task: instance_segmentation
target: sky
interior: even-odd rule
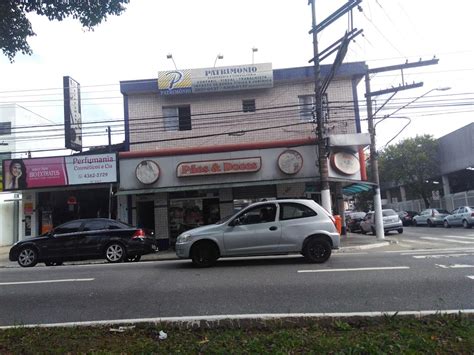
[[[81,84],[83,122],[112,121],[113,144],[123,140],[119,126],[123,117],[123,102],[119,87],[119,81],[157,78],[158,71],[173,69],[175,64],[166,55],[170,53],[179,69],[212,67],[218,54],[224,55],[217,62],[217,66],[241,65],[252,63],[252,48],[259,48],[254,54],[255,63],[272,63],[273,69],[306,66],[313,55],[312,37],[308,32],[311,27],[311,8],[306,0],[241,0],[237,2],[213,0],[183,0],[179,1],[131,0],[122,16],[110,17],[92,31],[84,30],[78,22],[68,18],[60,23],[32,14],[28,16],[37,35],[28,39],[34,53],[31,57],[18,54],[13,64],[0,54],[0,105],[16,103],[33,112],[43,124],[63,123],[62,78],[67,74]],[[418,134],[431,134],[437,138],[473,122],[474,44],[470,39],[473,4],[470,0],[453,0],[448,3],[423,0],[362,0],[362,12],[355,10],[353,14],[354,27],[364,30],[364,36],[358,36],[350,46],[344,62],[364,61],[372,68],[438,58],[440,64],[403,71],[405,83],[424,82],[424,87],[398,93],[377,116],[391,116],[377,126],[377,145],[380,150],[389,142],[393,143]],[[348,25],[347,15],[319,33],[319,46],[321,51],[342,36]],[[379,74],[371,77],[372,92],[401,84],[402,78],[399,71]],[[321,21],[347,2],[336,0],[316,0],[317,22]],[[103,124],[96,129],[98,136],[84,138],[84,145],[107,145],[107,136]],[[62,148],[64,139],[41,141],[42,148]],[[359,97],[362,112],[360,117],[365,118],[364,83],[359,84]],[[379,96],[375,104],[376,109],[385,102],[388,96]],[[411,102],[411,104],[392,115],[392,112]],[[433,89],[448,87],[449,91],[437,91]],[[408,122],[412,122],[395,138],[397,134]],[[321,64],[331,64],[332,60],[328,59]],[[367,129],[366,122],[362,122],[363,131]]]

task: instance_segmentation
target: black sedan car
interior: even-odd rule
[[[115,263],[123,261],[139,261],[142,255],[157,251],[156,240],[152,232],[140,228],[136,228],[115,220],[99,218],[81,219],[67,222],[40,236],[25,239],[14,244],[11,249],[9,255],[10,261],[17,261],[21,267],[33,267],[39,262],[43,262],[48,266],[61,264],[66,261],[105,258],[108,262]]]
[[[403,224],[403,226],[409,226],[413,224],[413,217],[414,217],[420,214],[419,213],[415,211],[399,211],[398,214]]]

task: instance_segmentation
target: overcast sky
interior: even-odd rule
[[[272,62],[274,69],[309,65],[308,61],[312,56],[312,39],[308,32],[311,26],[311,12],[306,0],[243,0],[237,1],[199,0],[163,1],[149,0],[132,0],[120,17],[111,17],[92,32],[83,30],[78,22],[71,20],[59,22],[32,15],[29,17],[37,35],[29,40],[34,53],[32,56],[17,55],[12,65],[5,56],[0,57],[0,103],[17,102],[48,120],[63,123],[62,88],[62,76],[69,75],[81,83],[83,99],[83,121],[116,120],[123,118],[123,104],[118,84],[122,80],[157,78],[157,72],[174,68],[173,62],[165,57],[171,52],[178,68],[191,68],[212,67],[218,53],[225,57],[217,62],[218,66],[250,64],[252,60],[252,47],[259,48],[254,57],[256,63]],[[345,62],[365,61],[371,68],[429,59],[435,55],[440,60],[438,65],[407,70],[404,74],[405,82],[424,81],[423,88],[398,93],[389,105],[393,111],[436,87],[451,87],[450,91],[440,92],[434,91],[398,113],[377,126],[377,144],[382,148],[407,122],[406,116],[413,121],[396,140],[426,133],[439,137],[474,121],[472,117],[474,66],[473,41],[469,37],[472,32],[472,0],[456,0],[442,2],[403,0],[364,0],[361,5],[364,12],[354,11],[354,26],[364,30],[364,37],[360,36],[350,46]],[[321,50],[343,35],[348,22],[346,15],[335,24],[325,29],[319,36]],[[371,79],[372,91],[400,85],[402,79],[399,72],[378,74]],[[317,0],[317,17],[320,22],[347,1]],[[85,139],[85,145],[108,143],[105,133],[100,139]],[[361,81],[359,99],[363,99],[364,85]],[[383,103],[386,97],[378,97],[377,104]],[[121,141],[123,137],[116,136],[114,142]],[[322,64],[331,64],[329,59]]]

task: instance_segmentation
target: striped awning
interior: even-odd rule
[[[369,183],[356,183],[343,187],[343,194],[346,195],[353,195],[358,193],[370,191],[373,189],[373,185]]]

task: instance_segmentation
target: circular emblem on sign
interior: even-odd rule
[[[360,170],[360,165],[359,160],[354,153],[348,152],[338,152],[331,155],[331,166],[339,173],[346,175],[352,175],[356,173]]]
[[[160,174],[160,170],[158,165],[156,162],[149,160],[144,160],[137,165],[136,170],[136,177],[141,183],[146,184],[151,184],[155,183],[158,179]]]
[[[300,153],[295,150],[287,150],[280,154],[278,161],[278,166],[282,172],[289,175],[293,175],[299,172],[303,165],[303,158]]]

